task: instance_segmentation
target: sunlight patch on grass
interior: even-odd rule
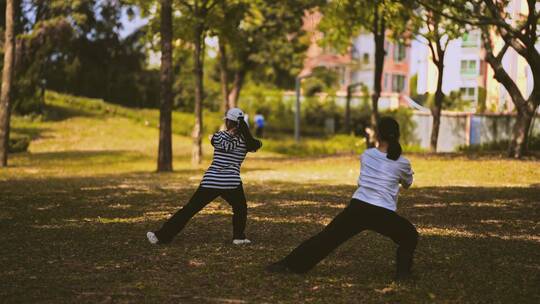
[[[124,204],[116,203],[118,204],[113,204],[108,206],[109,208],[116,209],[129,209],[133,206],[130,204]]]
[[[53,224],[45,224],[43,225],[33,225],[29,226],[32,228],[39,229],[63,229],[67,227],[63,225]]]
[[[456,237],[469,238],[477,239],[475,238],[496,238],[504,240],[513,240],[528,241],[538,243],[540,243],[540,236],[537,235],[525,234],[514,235],[497,233],[487,232],[481,232],[483,233],[469,231],[464,229],[456,228],[450,228],[428,227],[421,227],[417,229],[419,230],[420,235],[435,236]]]
[[[281,202],[280,201],[277,207],[301,207],[299,206],[308,207],[320,207],[331,208],[342,209],[347,205],[345,204],[340,204],[321,202],[316,201],[300,200],[294,200],[296,201],[291,201]]]
[[[308,217],[304,216],[302,217],[298,216],[276,217],[268,217],[254,216],[250,216],[250,220],[262,222],[282,224],[284,223],[307,224],[316,224],[320,225],[325,226],[332,220],[332,217],[322,217],[315,219]]]

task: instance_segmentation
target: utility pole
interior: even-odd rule
[[[295,114],[295,128],[294,130],[295,142],[298,143],[300,142],[300,111],[301,107],[300,103],[301,93],[301,82],[302,80],[311,76],[311,74],[306,74],[308,75],[304,75],[296,77],[295,86],[296,95]]]

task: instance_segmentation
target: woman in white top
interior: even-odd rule
[[[378,147],[366,150],[361,157],[361,172],[358,181],[358,187],[349,205],[339,214],[318,234],[302,243],[281,261],[269,265],[267,270],[273,272],[285,272],[304,273],[308,271],[345,241],[364,230],[372,230],[390,238],[398,245],[397,252],[397,265],[396,280],[406,279],[410,276],[414,250],[417,244],[418,234],[414,226],[406,219],[395,213],[400,183],[403,188],[409,188],[413,181],[413,174],[410,163],[407,159],[401,156],[402,149],[399,143],[399,125],[394,119],[386,117],[380,119],[378,126]]]

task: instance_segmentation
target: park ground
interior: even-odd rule
[[[505,159],[497,155],[450,155],[410,154],[416,180],[412,189],[401,192],[398,212],[415,224],[421,234],[415,261],[415,281],[398,284],[392,282],[395,244],[373,232],[364,232],[348,241],[308,274],[290,276],[264,273],[264,266],[286,254],[300,242],[322,229],[348,202],[354,190],[359,168],[357,155],[295,157],[266,151],[248,156],[243,167],[243,180],[249,203],[248,236],[254,241],[251,246],[237,247],[231,245],[231,209],[225,202],[218,200],[205,208],[169,246],[152,246],[146,241],[145,232],[156,228],[190,198],[210,160],[211,148],[206,142],[204,163],[195,167],[190,164],[190,139],[174,135],[174,173],[154,174],[158,132],[156,128],[128,117],[78,109],[59,103],[48,108],[56,114],[45,120],[14,117],[14,134],[26,134],[33,138],[28,152],[11,155],[11,168],[0,171],[0,298],[2,303],[109,303],[303,303],[540,303],[540,161],[536,158],[520,161]]]

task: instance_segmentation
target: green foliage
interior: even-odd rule
[[[397,120],[400,126],[400,142],[405,145],[409,145],[413,146],[419,144],[419,140],[414,136],[414,131],[418,125],[413,121],[412,116],[413,114],[411,109],[403,108],[397,108],[399,109],[385,111],[381,113],[381,116],[388,116],[392,117]]]
[[[225,43],[229,50],[230,71],[243,71],[251,73],[251,79],[257,83],[268,83],[281,88],[292,89],[294,85],[294,78],[302,69],[305,51],[309,45],[309,40],[302,28],[303,24],[303,17],[306,11],[324,3],[322,0],[297,0],[289,1],[281,0],[275,1],[253,0],[238,0],[234,1],[225,1],[222,6],[218,5],[217,15],[210,25],[211,30]]]
[[[330,93],[335,90],[338,83],[339,78],[338,73],[335,69],[331,69],[323,67],[317,67],[312,70],[311,76],[304,80],[302,84],[304,95],[308,97],[314,96],[315,94],[325,92]]]
[[[460,90],[455,90],[444,96],[442,109],[452,111],[464,111],[471,110],[473,103],[472,101],[463,99]],[[423,98],[425,99],[424,106],[431,107],[434,103],[435,95],[426,92]]]
[[[325,123],[327,119],[333,119],[335,124],[335,129],[339,130],[343,124],[344,109],[337,106],[333,95],[327,95],[325,96],[320,96],[306,97],[302,102],[302,113],[301,122],[303,126],[307,126],[303,132],[303,133],[316,136],[320,136],[325,133]]]
[[[33,12],[32,19],[29,14],[19,14],[22,18],[18,19],[19,36],[17,38],[17,58],[14,91],[14,111],[21,114],[40,113],[43,109],[43,93],[46,88],[72,94],[98,98],[134,107],[154,107],[158,105],[159,97],[159,75],[156,70],[146,70],[146,47],[142,38],[145,34],[145,29],[141,29],[129,36],[122,39],[119,35],[122,10],[130,6],[121,1],[98,1],[94,0],[66,1],[60,0],[46,1],[30,0],[18,8]]]
[[[403,39],[402,34],[406,31],[410,17],[410,11],[406,5],[402,2],[397,1],[365,0],[337,0],[335,1],[330,1],[322,10],[324,17],[319,25],[319,29],[324,33],[324,37],[321,41],[321,44],[326,47],[330,47],[340,53],[345,53],[350,46],[351,39],[364,31],[372,32],[375,14],[377,11],[384,21],[386,29],[390,32],[394,40],[399,40]]]
[[[415,100],[418,95],[417,91],[418,79],[418,75],[417,73],[412,76],[411,76],[409,84],[409,90],[411,98]]]
[[[193,76],[194,60],[190,43],[179,41],[179,45],[174,48],[173,57],[173,64],[174,78],[173,89],[174,95],[173,106],[176,111],[189,112],[193,111],[195,102],[195,77]],[[219,74],[217,58],[206,58],[205,61],[203,77],[204,87],[204,94],[203,107],[208,110],[213,111],[219,111],[221,96]]]
[[[267,122],[267,130],[272,133],[292,133],[294,129],[294,119],[295,99],[295,95],[284,95],[282,90],[266,86],[249,83],[245,88],[239,102],[239,106],[252,117],[258,112],[263,114]],[[334,118],[336,130],[339,130],[344,123],[344,109],[338,106],[333,95],[304,97],[301,103],[301,116],[302,134],[312,136],[320,136],[325,133],[325,120],[328,118]],[[363,124],[369,120],[369,113],[370,109],[368,105],[364,104],[360,106],[351,108],[351,119],[353,126],[359,126],[358,131],[354,133],[362,136],[364,128]]]
[[[471,145],[458,147],[458,151],[463,152],[471,153],[482,152],[496,152],[507,151],[510,144],[510,140],[501,140],[503,141],[490,142],[482,144]],[[540,136],[534,136],[529,138],[528,146],[528,150],[533,151],[540,151]]]
[[[248,114],[253,118],[256,113],[260,113],[264,115],[266,120],[266,129],[270,132],[292,132],[294,124],[294,101],[293,97],[288,98],[284,97],[283,91],[278,89],[252,83],[248,83],[244,89],[239,101],[239,106]]]
[[[437,44],[444,52],[450,41],[462,36],[465,30],[463,24],[445,16],[440,13],[448,8],[445,0],[432,0],[429,7],[418,5],[418,3],[413,1],[408,4],[414,13],[411,15],[410,30],[424,38],[424,42],[429,46],[432,53],[432,59],[434,62],[440,60],[444,62],[444,58],[439,58],[439,53],[437,50]],[[432,9],[434,7],[437,9]]]
[[[296,143],[293,138],[283,139],[285,138],[276,139],[264,139],[263,151],[279,153],[281,154],[295,156],[316,156],[323,155],[348,154],[352,153],[359,154],[365,150],[365,142],[364,138],[357,137],[349,135],[337,135],[326,138],[309,139],[311,138],[303,139],[300,143]]]
[[[486,99],[487,101],[487,92],[485,88],[483,87],[478,87],[478,100],[477,107],[476,111],[481,113],[486,112],[487,108]]]
[[[282,90],[257,85],[249,84],[241,97],[239,105],[245,112],[252,116],[258,112],[266,117],[268,134],[292,133],[294,129],[294,96],[284,96]],[[331,95],[322,96],[304,97],[301,104],[301,122],[303,135],[317,137],[325,135],[325,123],[328,118],[334,118],[335,130],[340,130],[344,123],[344,109],[336,104],[335,96]],[[365,129],[369,124],[371,110],[369,92],[364,85],[362,100],[359,105],[351,107],[351,124],[354,135],[364,137]],[[412,110],[400,108],[396,110],[383,112],[380,115],[389,115],[396,118],[401,125],[402,143],[413,145],[417,144],[417,140],[413,134],[415,126],[412,116]]]

